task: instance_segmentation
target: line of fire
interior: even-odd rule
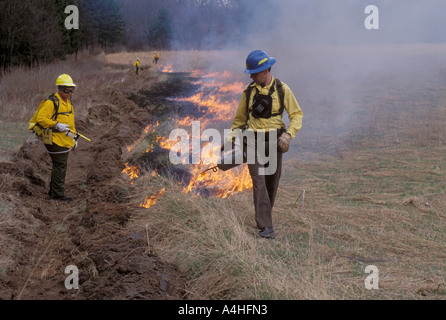
[[[220,198],[225,198],[247,189],[252,189],[252,182],[246,163],[230,170],[209,170],[209,163],[217,164],[219,153],[201,154],[201,162],[197,164],[191,164],[167,168],[163,166],[158,167],[153,159],[161,154],[168,155],[171,148],[178,141],[169,141],[169,133],[160,136],[159,132],[163,123],[157,120],[150,123],[145,127],[140,138],[126,149],[130,152],[149,136],[151,143],[135,161],[127,162],[123,171],[131,181],[139,178],[142,172],[152,171],[152,175],[159,174],[175,178],[182,186],[183,192],[195,196],[204,196]],[[185,72],[178,72],[174,71],[173,65],[160,66],[160,72],[168,74],[181,74],[189,78],[194,89],[190,94],[182,96],[166,97],[166,101],[177,104],[179,111],[174,119],[169,119],[171,129],[176,128],[183,128],[189,132],[193,121],[199,121],[201,133],[207,128],[212,128],[220,130],[223,138],[223,129],[229,129],[240,98],[245,86],[241,79],[239,80],[228,71],[207,73],[197,70]],[[141,206],[147,208],[152,206],[163,196],[165,189],[148,195]],[[205,141],[202,147],[207,146]]]

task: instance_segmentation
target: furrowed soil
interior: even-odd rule
[[[97,92],[86,117],[76,117],[76,130],[91,139],[91,143],[80,138],[78,149],[70,153],[66,181],[66,195],[74,197],[74,201],[65,203],[50,200],[47,192],[52,167],[50,158],[40,141],[24,144],[15,155],[13,163],[0,163],[0,186],[2,209],[0,236],[0,299],[13,300],[109,299],[113,300],[156,299],[185,299],[185,278],[175,267],[161,260],[153,251],[148,242],[148,235],[128,230],[127,224],[133,213],[141,208],[127,199],[132,190],[129,181],[121,172],[125,167],[122,159],[125,146],[129,145],[139,137],[142,129],[158,111],[156,101],[141,108],[130,97],[141,89],[150,87],[161,75],[157,75],[150,69],[137,76],[129,73],[126,80],[118,83],[104,92]],[[80,286],[78,290],[67,289],[66,285],[72,284],[73,269],[68,266],[77,266]]]

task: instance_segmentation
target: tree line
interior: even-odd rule
[[[249,28],[247,17],[253,6],[257,8],[273,0],[104,0],[0,0],[0,66],[5,70],[14,65],[25,65],[30,66],[62,59],[69,54],[76,54],[81,50],[97,47],[106,48],[124,46],[130,50],[157,49],[220,49],[231,43],[241,43],[245,36],[243,31]],[[67,29],[64,24],[68,16],[64,9],[71,4],[79,8],[79,29]]]
[[[146,46],[158,48],[187,49],[220,49],[232,43],[241,43],[244,39],[245,35],[243,30],[247,30],[251,19],[253,10],[263,6],[267,2],[272,2],[272,0],[151,0],[120,0],[123,4],[123,12],[126,23],[126,46],[130,49],[140,49]]]

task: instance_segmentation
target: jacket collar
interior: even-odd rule
[[[266,86],[262,87],[261,85],[257,84],[254,82],[251,84],[249,85],[254,88],[255,87],[260,90],[265,89],[270,90],[271,86],[274,84],[275,80],[275,79],[272,75],[272,78],[270,84]]]

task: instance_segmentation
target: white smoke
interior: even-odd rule
[[[389,108],[398,102],[385,97],[392,96],[396,99],[409,87],[422,91],[422,80],[439,77],[439,73],[446,60],[446,55],[437,54],[445,51],[446,31],[443,14],[446,8],[446,0],[409,1],[403,0],[244,0],[239,2],[246,11],[245,20],[241,21],[239,30],[227,43],[219,58],[209,62],[209,70],[228,70],[239,72],[248,84],[250,80],[248,75],[242,75],[246,57],[251,50],[261,49],[278,59],[272,71],[273,75],[288,84],[294,93],[304,113],[302,132],[292,141],[301,148],[323,147],[333,142],[342,145],[347,136],[359,135],[358,128],[362,130],[378,119],[375,114],[370,114],[372,107]],[[378,8],[379,29],[366,29],[364,22],[369,15],[364,9],[371,4]],[[222,47],[222,41],[214,31],[203,41],[208,45]]]

